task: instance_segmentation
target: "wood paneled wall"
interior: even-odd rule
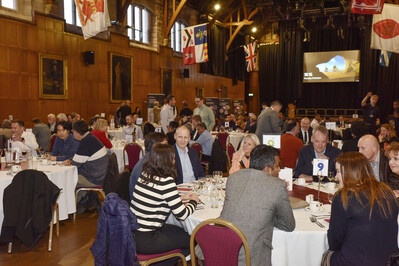
[[[199,73],[199,65],[184,66],[181,57],[174,55],[172,49],[168,47],[160,46],[158,51],[153,51],[130,46],[128,38],[122,35],[111,33],[109,40],[90,39],[84,40],[82,36],[64,32],[64,21],[59,19],[36,13],[33,23],[26,22],[0,17],[0,121],[11,114],[16,118],[24,120],[29,127],[33,117],[38,117],[46,122],[47,113],[76,112],[86,119],[97,113],[113,113],[119,104],[110,102],[109,59],[110,52],[133,57],[133,99],[132,110],[137,106],[141,109],[143,117],[147,118],[147,93],[161,93],[161,68],[168,68],[173,69],[174,82],[173,91],[180,109],[182,100],[187,100],[192,108],[195,108],[194,99],[197,87],[204,87],[205,97],[218,97],[218,89],[222,86],[228,87],[228,94],[231,99],[244,98],[244,82],[240,81],[234,87],[231,79]],[[68,68],[68,99],[64,100],[39,99],[39,53],[58,55],[66,57]],[[85,65],[83,59],[83,52],[88,50],[95,51],[95,65]],[[189,68],[190,78],[182,78],[181,73],[184,68]]]

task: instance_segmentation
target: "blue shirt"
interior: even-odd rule
[[[202,152],[204,155],[211,156],[213,141],[213,139],[209,131],[207,130],[205,130],[199,137],[196,141],[202,145]]]
[[[185,147],[185,151],[182,151],[178,146],[177,149],[179,156],[181,164],[182,170],[183,179],[183,183],[194,181],[196,180],[191,162],[191,161],[188,154],[188,149],[189,148]]]
[[[58,161],[62,161],[70,159],[72,159],[78,149],[79,143],[76,139],[75,140],[72,134],[69,134],[67,138],[63,140],[58,137],[56,137],[53,148],[51,154],[52,156],[56,156],[56,160]]]

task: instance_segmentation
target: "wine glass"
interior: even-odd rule
[[[329,173],[328,171],[328,176],[327,177],[331,183],[332,182],[335,181],[335,177],[334,172],[330,171]]]
[[[328,197],[327,195],[328,199],[328,200],[330,203],[331,204],[334,197],[334,194],[332,193],[328,193]]]

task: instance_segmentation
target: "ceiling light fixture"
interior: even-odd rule
[[[215,4],[214,8],[216,12],[217,11],[220,10],[221,7],[220,4]]]
[[[252,27],[252,30],[251,28],[252,33],[253,33],[257,32],[257,28],[256,27]]]

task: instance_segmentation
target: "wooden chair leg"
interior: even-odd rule
[[[12,242],[9,242],[8,245],[8,249],[7,251],[10,255],[12,251]]]

